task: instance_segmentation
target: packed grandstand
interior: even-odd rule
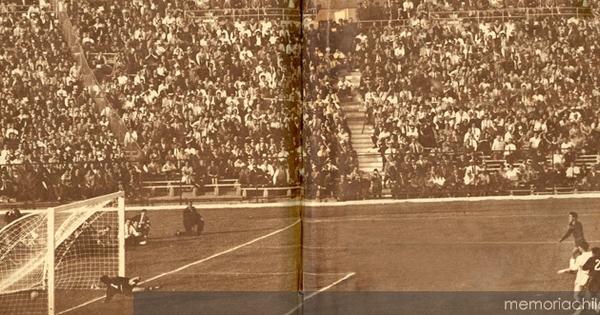
[[[3,73],[0,88],[0,157],[1,173],[0,198],[7,202],[65,201],[83,199],[122,189],[132,198],[147,198],[163,188],[170,196],[229,188],[241,197],[258,190],[261,197],[279,189],[286,195],[301,185],[307,198],[373,198],[389,193],[393,198],[438,197],[599,190],[600,184],[596,167],[600,144],[599,89],[600,25],[587,1],[574,2],[550,1],[436,1],[364,2],[355,9],[357,19],[318,19],[320,6],[311,6],[302,24],[298,17],[298,1],[182,1],[142,0],[26,1],[3,1],[0,10],[0,68]],[[357,157],[367,153],[355,148],[344,105],[358,99],[366,128],[378,153],[372,158],[382,162],[377,172],[361,170]],[[358,85],[348,82],[347,76],[359,77]]]

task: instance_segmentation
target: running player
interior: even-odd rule
[[[104,274],[99,280],[106,285],[106,295],[104,303],[111,301],[112,297],[117,294],[122,294],[128,296],[132,296],[133,292],[146,291],[157,290],[161,288],[160,286],[144,287],[139,287],[140,277],[129,278],[123,277],[110,277]]]
[[[577,267],[575,265],[575,258],[581,254],[579,247],[580,243],[585,241],[582,224],[578,220],[578,216],[576,212],[569,212],[569,223],[567,232],[564,235],[559,241],[559,243],[566,239],[571,235],[573,235],[575,245],[570,259],[569,268],[564,269],[559,271],[559,273],[567,272],[570,270],[577,270]]]
[[[592,253],[589,249],[589,245],[586,241],[582,241],[579,245],[579,249],[581,253],[576,259],[575,264],[577,275],[574,284],[574,296],[575,300],[579,300],[583,297],[582,294],[587,283],[589,278],[589,270],[584,270],[583,267],[592,256]]]

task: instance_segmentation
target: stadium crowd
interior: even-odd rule
[[[7,199],[59,200],[67,196],[77,199],[91,196],[112,189],[114,185],[99,183],[93,193],[83,188],[84,193],[61,184],[61,171],[44,170],[60,162],[69,163],[68,168],[77,169],[77,177],[95,177],[102,177],[105,169],[119,168],[118,183],[135,195],[139,190],[141,181],[179,178],[187,184],[199,185],[214,182],[220,178],[236,178],[242,185],[271,186],[299,185],[301,164],[300,129],[300,30],[298,25],[276,19],[260,21],[251,18],[235,21],[228,19],[199,23],[192,19],[174,19],[189,2],[106,2],[99,3],[73,1],[64,5],[79,31],[87,59],[101,82],[100,87],[82,88],[78,78],[61,78],[59,92],[66,111],[83,111],[74,120],[91,132],[82,133],[92,146],[93,156],[75,140],[66,136],[79,134],[80,129],[72,130],[71,121],[57,121],[64,130],[61,134],[48,129],[49,134],[62,139],[66,146],[57,148],[50,144],[48,151],[58,152],[60,159],[53,158],[14,160],[9,153],[0,195]],[[107,98],[129,128],[122,144],[136,142],[142,145],[147,160],[138,164],[122,162],[123,153],[108,129],[107,112],[95,113],[90,96],[98,93]],[[57,54],[59,66],[67,67],[68,75],[80,75],[53,19],[44,11],[40,16],[55,36],[39,38],[48,42],[31,50],[36,56],[55,51],[46,47],[59,45],[63,55]],[[18,176],[15,169],[43,168],[44,178],[32,171],[28,184],[45,189],[48,193],[38,193],[36,197],[22,196],[25,176]],[[12,33],[11,18],[25,18],[16,14],[7,18],[5,34]],[[104,57],[104,53],[118,55],[114,68]],[[37,16],[28,14],[22,25],[28,26]],[[80,101],[89,107],[74,108]],[[35,129],[29,138],[39,138]],[[13,116],[23,115],[18,107]],[[5,85],[14,86],[12,80]],[[76,157],[70,159],[71,151]]]
[[[0,17],[0,68],[3,72],[0,84],[0,159],[1,175],[0,197],[6,200],[12,199],[29,200],[60,200],[67,197],[78,199],[116,190],[119,185],[126,186],[131,182],[132,166],[122,161],[123,148],[109,130],[106,119],[97,112],[89,92],[82,85],[80,78],[80,69],[73,58],[51,13],[43,10],[30,9],[25,12],[3,13]],[[106,163],[102,161],[115,161],[115,163]]]
[[[129,127],[129,132],[125,135],[124,144],[135,141],[142,144],[147,160],[140,164],[126,163],[136,179],[130,190],[139,190],[139,181],[166,178],[181,178],[185,183],[200,185],[222,178],[238,178],[241,185],[286,186],[300,183],[300,92],[296,87],[300,87],[299,29],[297,25],[276,19],[257,22],[254,18],[236,22],[229,19],[197,24],[193,19],[179,20],[177,25],[169,22],[171,3],[163,2],[164,6],[137,2],[127,8],[121,7],[119,2],[90,3],[73,1],[67,8],[79,30],[83,30],[82,45],[86,51],[87,58],[101,80],[99,92],[109,100]],[[98,134],[108,134],[105,118],[97,114],[89,118],[84,116],[83,123],[96,126]],[[10,199],[22,184],[15,185],[16,175],[7,174],[6,179],[6,196]],[[103,52],[116,52],[120,57],[114,70],[103,58]],[[101,157],[96,166],[103,169],[123,155],[112,155]],[[130,29],[131,33],[113,33],[103,25],[98,25],[98,21],[113,21],[120,31]],[[52,186],[57,181],[35,179],[36,184]],[[35,167],[41,166],[37,162],[48,162],[27,159]],[[131,40],[118,42],[119,38],[131,35]],[[60,38],[48,38],[49,42],[61,43]],[[162,18],[157,25],[153,20],[154,14]],[[177,39],[167,35],[177,33]],[[134,24],[119,25],[120,21]],[[116,41],[119,45],[105,45]],[[66,102],[67,108],[74,103]],[[79,194],[66,193],[71,197]],[[53,198],[36,196],[40,199]]]
[[[523,21],[447,23],[412,17],[409,24],[380,26],[339,21],[307,25],[301,38],[299,25],[278,19],[228,18],[198,21],[183,14],[183,9],[198,8],[194,1],[68,1],[65,6],[100,85],[93,90],[82,86],[79,69],[62,37],[55,18],[45,10],[2,15],[2,96],[1,146],[2,184],[0,194],[8,198],[43,199],[85,198],[120,187],[137,196],[142,181],[177,179],[192,185],[214,184],[221,178],[236,178],[242,186],[278,186],[299,185],[304,177],[309,199],[317,196],[319,190],[342,191],[371,190],[372,195],[389,185],[395,194],[420,195],[433,192],[463,194],[473,190],[494,191],[518,188],[570,185],[585,189],[599,188],[594,171],[575,163],[578,155],[598,153],[600,137],[596,103],[600,95],[598,84],[598,23],[595,19],[535,18]],[[358,172],[357,152],[352,149],[350,131],[340,103],[354,91],[359,93],[367,112],[366,123],[373,126],[372,141],[383,157],[382,174],[367,178]],[[91,94],[104,95],[128,127],[122,144],[111,134],[106,111],[96,112]],[[124,161],[123,145],[134,142],[140,144],[147,160],[134,163]],[[360,86],[352,87],[343,77],[344,71],[353,69],[361,72]],[[500,161],[499,168],[489,172],[481,156]],[[37,196],[23,196],[25,187],[36,187]]]
[[[363,24],[357,31],[354,49],[347,52],[350,66],[361,72],[361,83],[358,89],[367,111],[367,122],[373,125],[372,141],[381,153],[386,173],[385,182],[417,195],[439,191],[464,193],[477,186],[481,191],[527,188],[541,189],[556,186],[570,186],[582,189],[598,189],[595,169],[574,163],[580,155],[599,154],[600,142],[598,71],[598,48],[596,42],[600,36],[599,22],[594,18],[584,19],[553,17],[506,22],[494,21],[479,23],[467,20],[457,24],[415,19],[407,25],[380,26]],[[492,171],[488,170],[481,156],[500,161],[501,165]]]
[[[148,160],[144,161],[145,179],[149,180],[182,175],[186,182],[200,185],[224,178],[238,178],[241,185],[274,186],[299,185],[301,112],[300,25],[277,18],[258,21],[253,17],[236,19],[224,18],[198,21],[181,13],[186,4],[157,1],[153,3],[105,1],[99,4],[87,1],[71,1],[67,7],[72,20],[81,34],[82,45],[98,76],[102,81],[100,89],[129,128],[124,142],[134,141],[140,144]],[[110,21],[108,28],[119,29],[113,33],[103,25],[99,27],[97,21]],[[105,54],[116,54],[114,65],[107,63]]]
[[[304,57],[305,55],[304,67],[312,70],[305,75],[304,81],[306,94],[303,101],[304,105],[303,121],[304,125],[303,133],[304,163],[305,180],[309,197],[315,197],[320,185],[324,186],[328,189],[332,189],[339,175],[344,176],[350,173],[353,168],[358,166],[356,152],[352,150],[350,130],[340,104],[340,97],[336,87],[332,86],[335,81],[331,79],[331,74],[336,72],[341,64],[331,63],[330,52],[323,53],[317,48],[313,50],[305,48]],[[309,47],[313,44],[308,40],[305,47]]]

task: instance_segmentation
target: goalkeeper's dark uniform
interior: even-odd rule
[[[137,287],[137,283],[139,282],[139,278],[134,278],[118,277],[112,277],[104,276],[100,279],[106,286],[106,297],[104,302],[109,302],[115,294],[123,294],[129,296],[133,295],[133,289]]]
[[[122,277],[109,277],[105,275],[100,278],[101,282],[106,285],[106,296],[104,302],[109,302],[115,294],[122,294],[128,296],[132,296],[134,291],[142,291],[157,290],[161,288],[160,286],[146,287],[137,287],[141,277],[130,278]]]

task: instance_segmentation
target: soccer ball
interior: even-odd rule
[[[39,297],[39,293],[36,291],[32,291],[30,294],[30,298],[32,301],[37,299]]]

